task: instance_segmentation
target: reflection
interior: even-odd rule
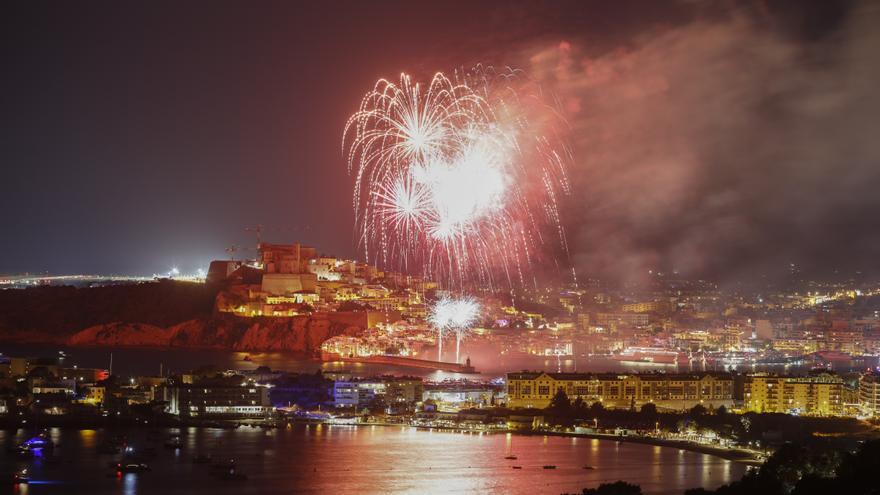
[[[134,473],[125,473],[122,478],[123,490],[123,495],[135,495],[137,492],[137,475]]]
[[[79,430],[80,440],[81,444],[84,448],[91,449],[95,448],[96,442],[96,430],[91,429]],[[59,440],[55,439],[56,443]]]
[[[148,463],[154,472],[147,474],[123,473],[116,479],[105,479],[107,457],[96,457],[95,449],[84,445],[100,443],[101,432],[67,430],[61,431],[64,461],[51,469],[51,479],[70,493],[111,494],[162,493],[154,488],[171,479],[178,493],[189,493],[203,489],[211,482],[211,495],[241,495],[243,489],[259,493],[422,493],[436,491],[451,493],[508,493],[514,495],[534,495],[538,493],[576,493],[601,481],[623,479],[643,486],[644,493],[682,493],[683,489],[698,486],[712,488],[739,478],[745,469],[741,464],[671,448],[591,438],[575,438],[549,435],[473,434],[395,426],[343,427],[293,424],[289,429],[279,429],[271,435],[249,428],[231,430],[182,428],[187,445],[179,459],[163,448]],[[245,473],[254,475],[249,484],[213,483],[209,465],[194,464],[193,459],[200,455],[212,464],[233,458]],[[125,434],[134,445],[149,445],[146,432],[130,430]],[[157,443],[169,436],[173,430],[160,428]],[[38,470],[34,474],[42,483],[45,478]],[[555,465],[558,469],[542,470],[544,465]]]

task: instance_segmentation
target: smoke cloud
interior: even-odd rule
[[[567,221],[572,260],[579,274],[632,282],[643,280],[650,270],[677,271],[683,275],[731,282],[787,273],[792,264],[806,274],[851,273],[875,268],[880,248],[880,139],[878,133],[880,67],[878,63],[880,7],[875,3],[853,7],[841,22],[820,36],[798,37],[774,28],[774,19],[736,12],[711,19],[696,19],[676,27],[657,28],[622,47],[595,56],[585,37],[573,36],[529,52],[530,74],[556,93],[571,125],[576,161],[572,171],[573,193]]]

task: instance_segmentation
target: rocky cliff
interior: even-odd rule
[[[66,344],[77,346],[140,346],[163,347],[220,348],[248,351],[285,351],[310,353],[319,349],[322,342],[331,337],[342,334],[356,334],[366,325],[365,313],[318,313],[288,318],[243,318],[230,315],[217,315],[207,318],[198,318],[165,328],[146,324],[117,322],[92,326],[74,334],[66,340]]]
[[[367,314],[362,311],[322,313],[285,318],[262,317],[248,318],[212,312],[217,289],[203,285],[164,281],[148,283],[94,288],[46,287],[18,290],[0,290],[0,342],[64,344],[78,346],[132,346],[209,348],[257,351],[285,351],[310,353],[316,351],[325,339],[345,333],[355,334],[367,326]]]

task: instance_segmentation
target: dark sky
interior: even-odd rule
[[[482,62],[523,67],[568,105],[576,159],[571,174],[575,188],[565,213],[574,263],[582,273],[630,279],[650,269],[679,269],[696,276],[754,275],[792,261],[811,268],[873,269],[880,249],[876,123],[877,42],[875,6],[844,2],[479,2],[20,2],[3,8],[0,157],[3,169],[0,273],[47,272],[155,273],[177,266],[187,272],[223,256],[226,246],[255,244],[245,226],[265,225],[265,239],[282,242],[300,239],[329,253],[355,257],[351,184],[340,149],[343,124],[375,80],[405,71],[421,76]]]

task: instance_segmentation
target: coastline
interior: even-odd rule
[[[728,448],[718,447],[682,440],[672,440],[652,437],[632,436],[624,436],[608,434],[538,431],[531,431],[504,429],[484,431],[465,428],[434,426],[423,426],[393,423],[374,422],[376,423],[358,423],[338,425],[330,424],[330,426],[347,426],[364,427],[373,426],[410,428],[479,434],[507,434],[523,436],[551,436],[575,438],[584,438],[611,441],[634,443],[671,448],[710,455],[731,461],[753,466],[759,466],[763,464],[757,452],[738,448]]]
[[[0,421],[0,429],[8,430],[58,427],[66,429],[88,430],[99,429],[140,428],[147,426],[153,428],[202,428],[233,429],[243,426],[262,428],[280,428],[286,424],[303,426],[318,425],[341,427],[390,427],[486,435],[548,436],[595,439],[616,442],[627,442],[671,448],[710,455],[735,462],[756,466],[763,464],[758,452],[737,448],[725,448],[691,442],[684,440],[672,440],[652,437],[634,436],[624,436],[609,434],[515,430],[511,429],[479,430],[463,427],[441,426],[428,426],[381,422],[348,423],[338,424],[316,421],[255,420],[251,419],[177,420],[168,418],[147,423],[131,418],[120,419],[114,418],[103,418],[97,421],[85,421],[81,418],[40,418],[44,421],[30,421],[24,424],[4,418],[8,421]]]

